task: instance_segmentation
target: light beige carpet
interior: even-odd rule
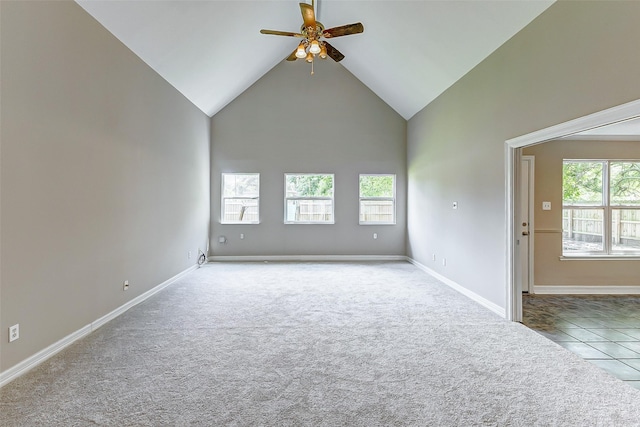
[[[640,392],[521,325],[507,322],[405,262],[381,263],[209,263],[78,342],[29,373],[0,389],[0,426],[479,426],[640,426]]]

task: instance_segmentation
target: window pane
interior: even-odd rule
[[[222,180],[221,223],[250,223],[254,224],[259,223],[259,173],[222,173]]]
[[[245,197],[250,198],[259,196],[259,174],[223,174],[223,197]]]
[[[389,200],[360,200],[360,222],[390,223],[394,223],[394,202]]]
[[[612,250],[616,252],[640,252],[640,210],[632,209],[612,209],[612,234]]]
[[[603,205],[603,182],[602,178],[603,174],[603,162],[563,161],[563,205]]]
[[[610,167],[610,193],[611,205],[640,206],[640,162],[611,162]]]
[[[235,222],[254,223],[259,221],[258,210],[258,199],[224,199],[223,206],[223,216],[222,223]]]
[[[360,175],[359,186],[360,198],[380,197],[394,197],[394,175]]]
[[[333,175],[329,174],[288,174],[285,176],[286,188],[286,197],[333,197]]]
[[[563,253],[603,251],[603,225],[604,209],[563,209]]]
[[[295,200],[287,200],[285,216],[287,222],[333,222],[333,208],[332,210],[333,200],[311,200],[297,199]]]

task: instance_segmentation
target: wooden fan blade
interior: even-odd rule
[[[260,32],[261,34],[276,35],[281,36],[300,37],[300,38],[304,37],[303,35],[299,33],[287,32],[272,30],[261,29]]]
[[[288,61],[294,61],[298,58],[296,56],[297,48],[285,59]]]
[[[343,59],[344,59],[344,55],[327,42],[323,42],[326,46],[327,50],[327,55],[333,59],[334,61],[339,62]]]
[[[365,30],[361,23],[353,23],[355,24],[350,24],[332,28],[328,29],[323,32],[323,36],[326,38],[333,38],[348,35],[361,33]]]
[[[305,27],[310,27],[315,29],[316,25],[315,13],[312,5],[305,3],[300,3],[300,6]]]

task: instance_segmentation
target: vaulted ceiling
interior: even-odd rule
[[[346,56],[340,63],[403,117],[409,119],[550,6],[554,0],[423,0],[404,1],[360,0],[317,0],[317,18],[327,28],[358,22],[364,25],[364,33],[332,39],[331,44]],[[260,1],[225,1],[75,0],[90,14],[144,61],[206,114],[212,116],[219,111],[291,53],[297,45],[297,38],[259,34],[260,29],[266,29],[299,32],[302,19],[298,0]]]

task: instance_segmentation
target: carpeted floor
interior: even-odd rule
[[[448,426],[640,426],[640,392],[520,324],[505,321],[406,262],[383,263],[209,263],[73,345],[29,373],[0,389],[0,426],[10,426]]]

